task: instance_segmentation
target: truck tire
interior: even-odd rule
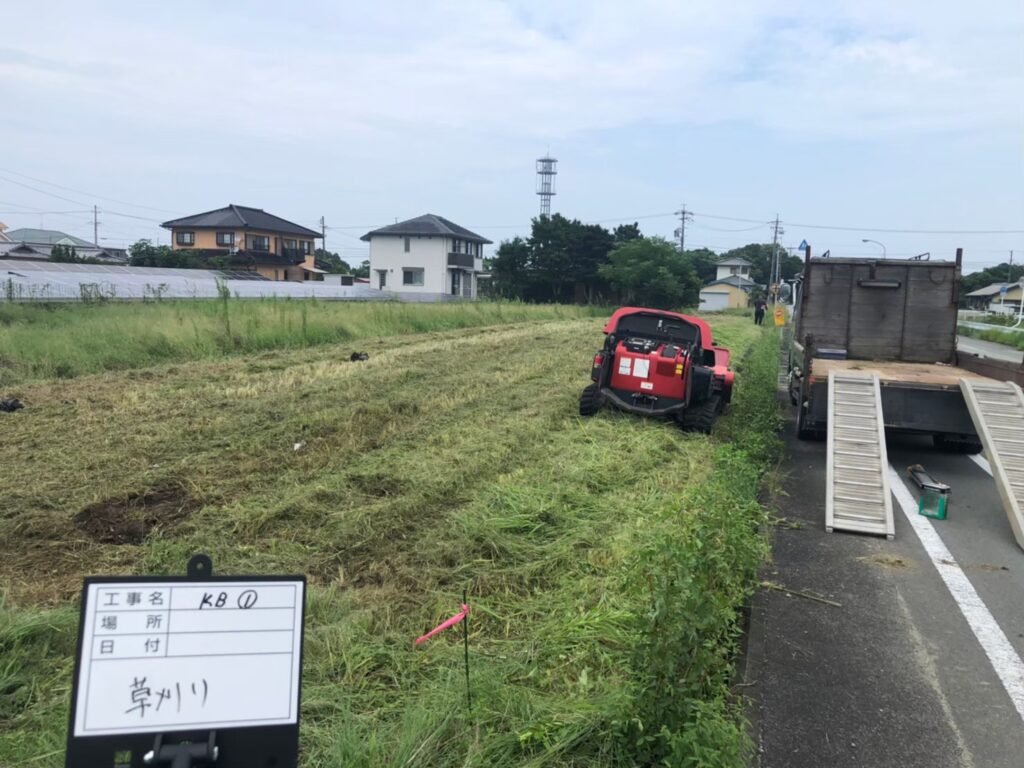
[[[949,453],[967,454],[971,455],[980,453],[984,447],[979,441],[957,435],[952,435],[941,433],[937,433],[932,436],[934,448]]]
[[[580,396],[579,405],[579,414],[582,416],[591,416],[597,413],[601,406],[602,399],[599,388],[596,384],[591,384],[584,388]]]
[[[798,387],[796,407],[797,408],[796,427],[797,438],[800,440],[811,441],[820,441],[826,436],[825,432],[819,428],[808,425],[803,404],[804,399],[803,386],[802,381]]]
[[[711,435],[715,418],[721,409],[721,398],[717,395],[713,395],[704,401],[686,409],[676,416],[676,421],[682,430]]]

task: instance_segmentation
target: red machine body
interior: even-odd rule
[[[592,415],[605,403],[623,410],[651,415],[673,416],[684,428],[708,432],[714,417],[731,398],[734,375],[729,369],[729,350],[714,345],[710,326],[702,319],[673,312],[625,306],[615,312],[604,327],[606,338],[604,348],[595,355],[591,377],[594,383],[584,390],[580,403],[580,414]]]

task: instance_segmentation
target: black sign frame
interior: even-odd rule
[[[161,765],[210,765],[216,768],[297,768],[298,746],[301,709],[307,591],[307,578],[301,575],[289,576],[244,575],[214,576],[211,558],[198,555],[189,560],[187,576],[92,576],[84,578],[69,711],[65,768],[150,768]],[[190,580],[227,584],[241,582],[301,582],[303,586],[299,654],[299,671],[296,722],[292,724],[219,728],[215,730],[173,730],[157,733],[150,731],[133,734],[74,736],[86,613],[86,600],[90,584],[138,583],[143,584],[177,583]],[[171,762],[184,760],[179,753],[191,752],[186,762]],[[202,755],[207,744],[211,754]]]

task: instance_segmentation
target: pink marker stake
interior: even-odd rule
[[[425,634],[415,640],[415,645],[419,645],[439,633],[451,627],[456,625],[465,619],[469,613],[469,607],[464,602],[461,606],[461,611]]]

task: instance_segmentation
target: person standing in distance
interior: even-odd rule
[[[754,301],[754,321],[756,325],[762,325],[766,310],[767,305],[765,299],[759,298]]]

